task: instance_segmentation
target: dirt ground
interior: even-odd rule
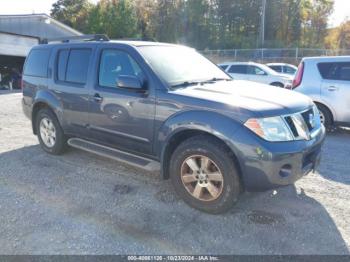
[[[72,148],[63,156],[52,156],[43,152],[38,144],[37,139],[32,133],[30,121],[24,117],[20,104],[21,93],[0,92],[0,254],[264,254],[349,254],[350,236],[350,132],[343,130],[328,134],[323,150],[323,158],[318,172],[305,177],[292,186],[261,193],[244,193],[239,202],[229,213],[222,215],[209,215],[190,208],[176,196],[169,181],[161,181],[157,173],[148,173],[111,160],[101,158]]]

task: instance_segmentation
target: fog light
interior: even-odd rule
[[[292,168],[290,164],[286,164],[284,165],[283,165],[279,172],[279,175],[284,178],[289,176],[292,172]]]

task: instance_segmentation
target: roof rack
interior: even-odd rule
[[[87,34],[89,35],[70,36],[66,37],[52,38],[49,39],[45,38],[44,39],[40,39],[40,44],[47,44],[50,42],[58,42],[67,43],[71,41],[75,41],[79,40],[86,41],[108,41],[110,40],[107,35],[103,34]]]

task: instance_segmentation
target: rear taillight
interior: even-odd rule
[[[20,81],[20,86],[23,91],[23,78],[21,78]]]
[[[304,70],[304,62],[301,62],[298,67],[297,73],[296,74],[292,83],[292,89],[295,89],[296,88],[301,84],[303,76]]]

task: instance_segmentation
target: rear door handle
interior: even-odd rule
[[[338,89],[338,88],[334,86],[330,86],[326,89],[328,89],[328,91],[337,91]]]
[[[97,93],[95,93],[94,97],[93,95],[93,100],[96,102],[100,102],[104,99]]]

